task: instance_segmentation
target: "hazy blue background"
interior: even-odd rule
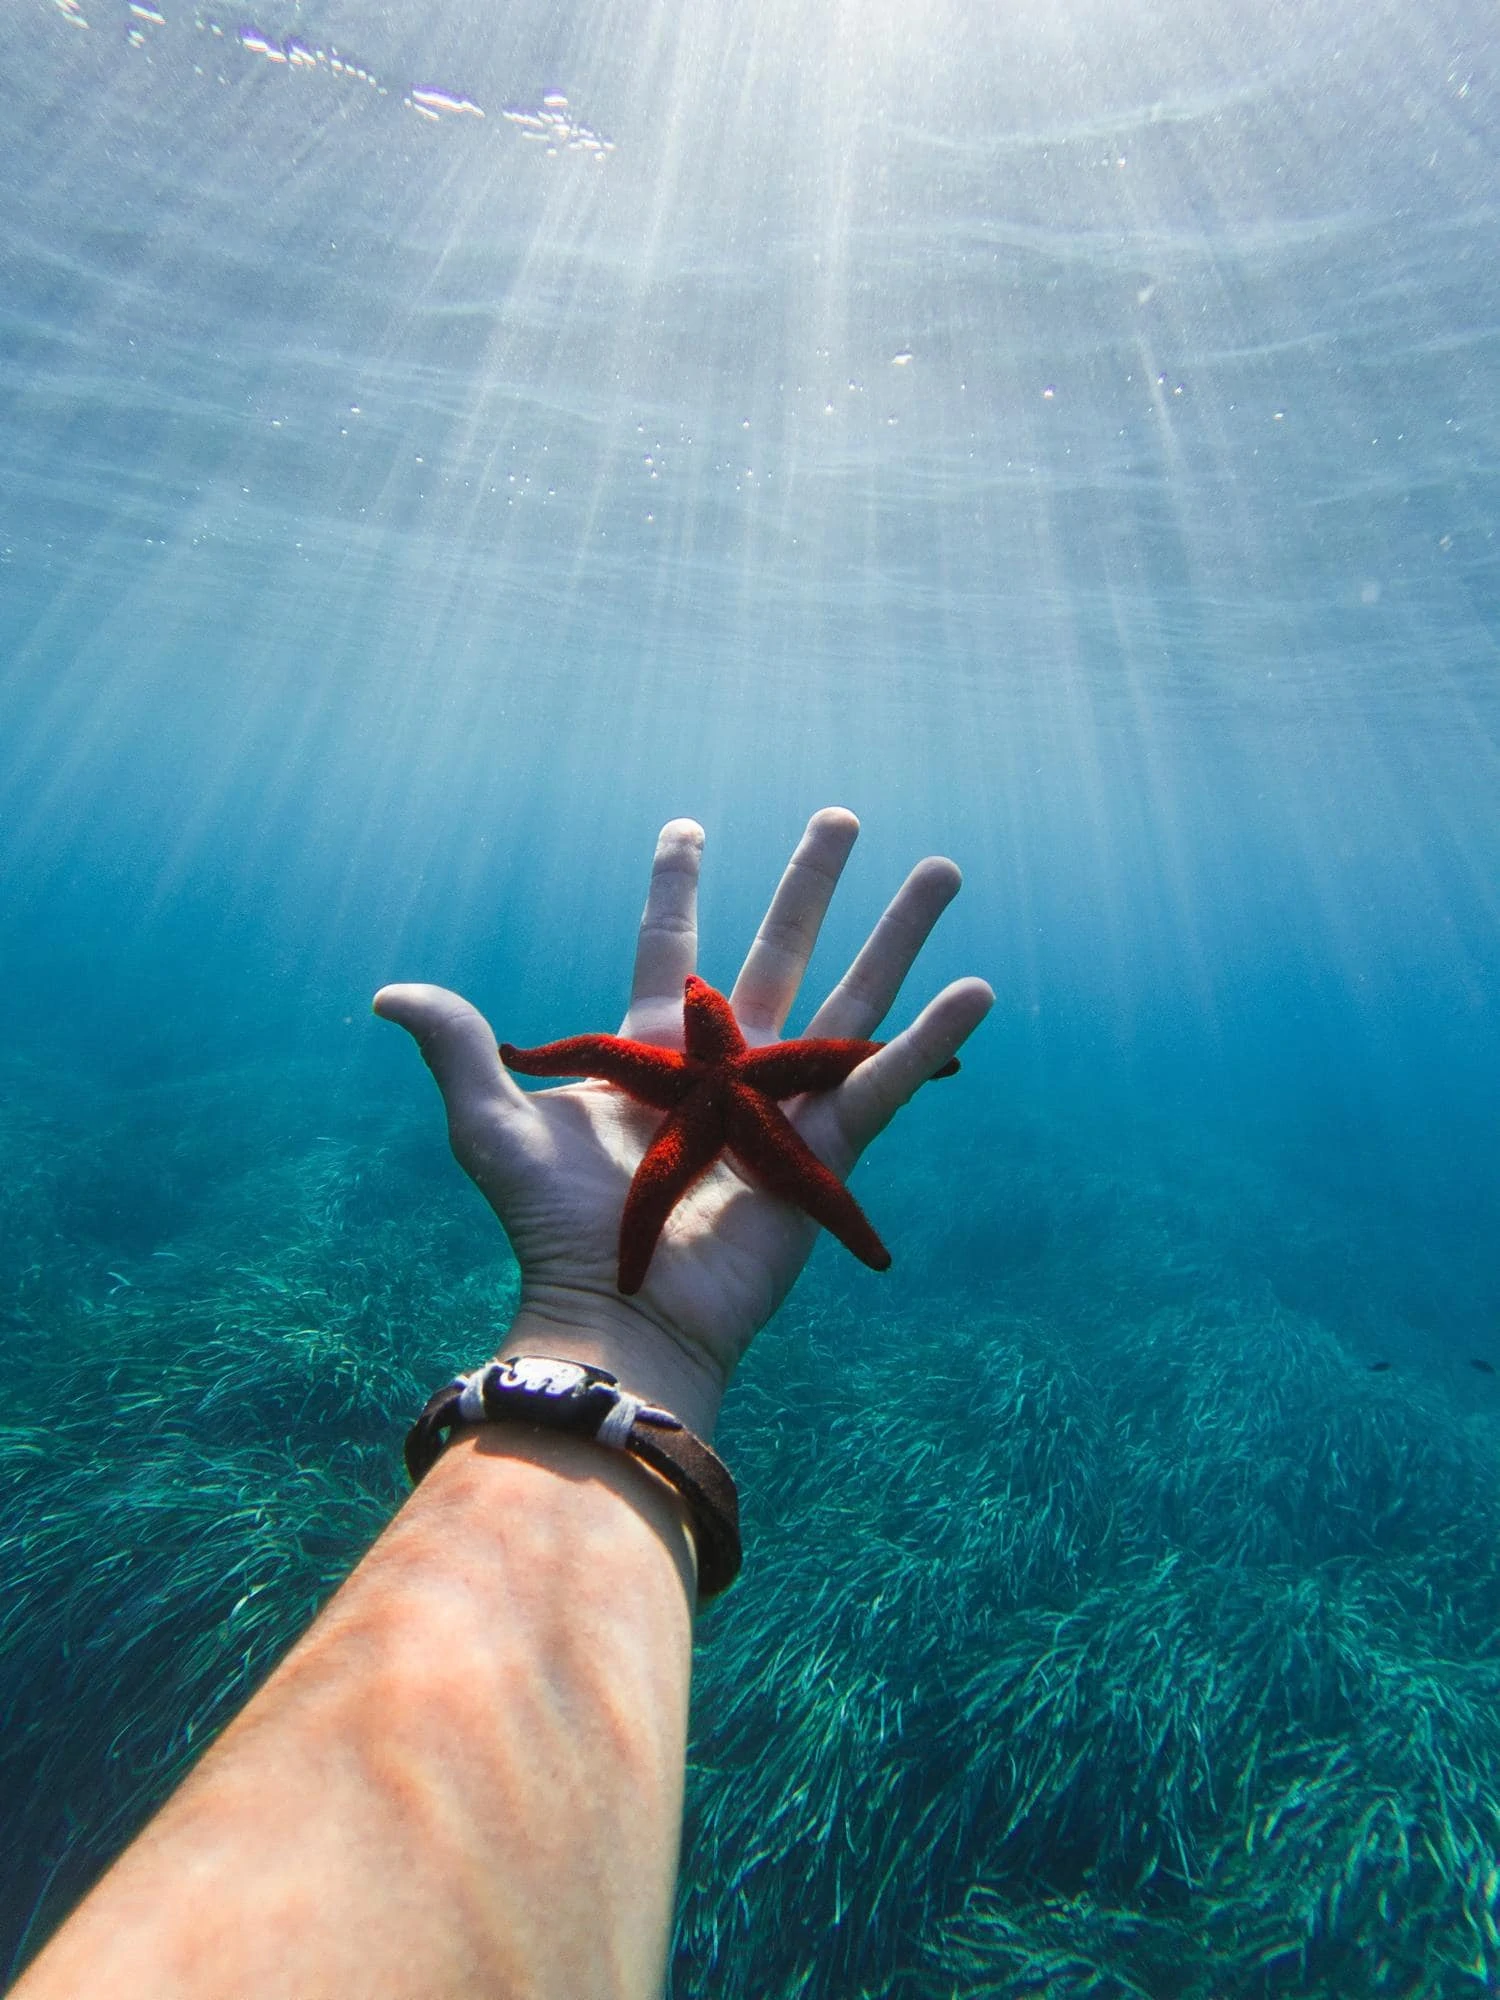
[[[616,1022],[654,831],[680,812],[707,826],[703,971],[725,982],[808,812],[841,802],[866,822],[818,967],[832,978],[912,859],[946,850],[968,877],[919,981],[981,971],[1000,996],[958,1082],[912,1109],[913,1148],[879,1147],[857,1183],[897,1254],[890,1285],[839,1267],[839,1281],[914,1314],[943,1272],[981,1301],[1014,1256],[1013,1218],[978,1185],[1026,1120],[1077,1159],[1161,1161],[1289,1304],[1317,1311],[1359,1359],[1389,1357],[1492,1396],[1464,1359],[1497,1351],[1500,493],[1500,48],[1481,0],[967,5],[961,0],[581,0],[573,6],[290,4],[253,16],[104,0],[8,0],[0,44],[0,945],[13,1091],[66,1065],[99,1100],[285,1054],[311,1062],[346,1104],[437,1117],[420,1064],[367,1002],[392,977],[457,984],[518,1043]],[[933,1258],[918,1199],[902,1242],[906,1161],[950,1163],[955,1258]],[[1322,1229],[1319,1271],[1296,1261],[1300,1217]]]
[[[655,826],[688,811],[709,828],[706,971],[723,978],[807,811],[844,802],[868,828],[831,933],[830,972],[911,857],[946,849],[969,876],[925,979],[978,968],[1001,995],[950,1120],[994,1091],[1295,1131],[1334,1173],[1413,1183],[1439,1223],[1491,1178],[1497,899],[1496,448],[1500,409],[1495,50],[1480,6],[809,6],[289,6],[260,17],[41,0],[6,11],[0,258],[1,897],[11,1045],[109,1078],[188,1070],[261,1045],[378,1062],[381,1091],[423,1087],[364,1003],[392,975],[459,982],[523,1040],[612,1018]],[[561,145],[526,126],[565,95]],[[480,110],[418,109],[413,87]]]

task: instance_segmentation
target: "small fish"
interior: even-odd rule
[[[1468,1363],[1470,1367],[1484,1374],[1493,1376],[1496,1372],[1494,1365],[1484,1357],[1470,1357]]]
[[[1382,1359],[1371,1362],[1368,1366],[1369,1372],[1385,1372],[1391,1370],[1392,1364],[1389,1360]]]

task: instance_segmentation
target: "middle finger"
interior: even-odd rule
[[[753,1033],[778,1036],[792,1007],[834,889],[860,829],[856,816],[843,808],[827,808],[813,815],[783,875],[733,989],[730,1002],[742,1026]]]

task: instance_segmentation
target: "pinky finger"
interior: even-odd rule
[[[857,1151],[864,1149],[902,1107],[955,1053],[993,1006],[994,992],[984,980],[972,977],[952,983],[934,998],[911,1025],[853,1071],[836,1094],[839,1123],[849,1144]]]

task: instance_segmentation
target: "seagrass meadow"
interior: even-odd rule
[[[998,1113],[980,1135],[994,1165],[956,1191],[939,1127],[868,1181],[872,1201],[904,1193],[898,1264],[888,1291],[826,1250],[742,1371],[720,1436],[746,1496],[748,1572],[701,1626],[673,1995],[722,1996],[1441,1996],[1491,1991],[1500,1973],[1500,1397],[1483,1371],[1435,1363],[1382,1302],[1389,1229],[1362,1236],[1357,1204],[1316,1205],[1199,1142]],[[0,1776],[4,1956],[24,1959],[279,1654],[400,1502],[403,1423],[456,1357],[484,1353],[515,1284],[505,1244],[425,1119],[379,1106],[316,1065],[259,1065],[87,1096],[13,1061],[5,1067],[0,1284],[6,1338]]]

